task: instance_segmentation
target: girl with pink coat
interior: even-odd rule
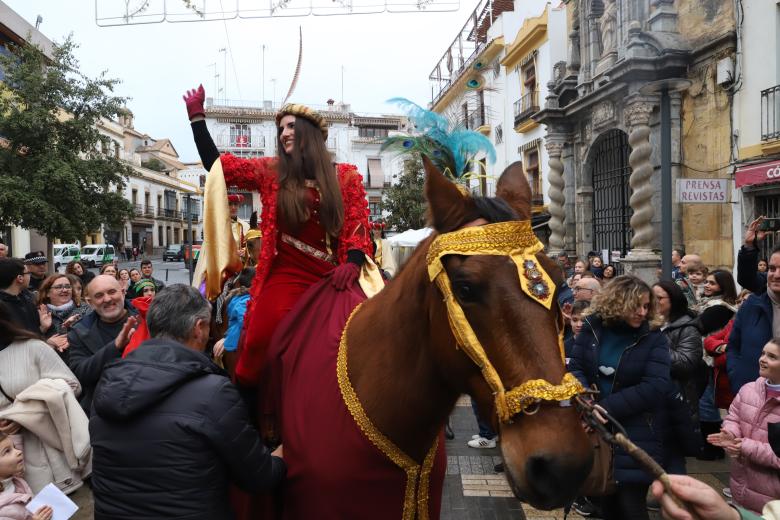
[[[725,419],[720,433],[710,435],[707,439],[713,445],[722,447],[733,459],[731,468],[730,485],[733,498],[739,505],[758,513],[768,501],[780,498],[780,458],[773,452],[768,441],[768,424],[780,422],[780,338],[773,338],[764,346],[759,361],[759,378],[755,381],[744,385],[732,403]]]

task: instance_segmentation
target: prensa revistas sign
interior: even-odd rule
[[[728,202],[728,185],[729,183],[727,179],[703,179],[685,178],[677,180],[677,202],[682,203],[724,203]]]

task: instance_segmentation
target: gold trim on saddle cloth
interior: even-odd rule
[[[550,310],[554,302],[555,284],[536,258],[536,254],[544,248],[533,232],[530,221],[511,221],[464,228],[437,236],[432,243],[427,254],[428,273],[431,281],[435,281],[444,297],[450,326],[457,343],[481,370],[484,378],[494,392],[496,409],[500,421],[509,422],[520,412],[533,413],[532,409],[542,401],[556,401],[562,404],[585,389],[571,373],[565,374],[560,384],[556,385],[541,379],[527,381],[520,385],[507,391],[502,381],[469,323],[462,308],[453,295],[450,281],[442,262],[444,255],[486,255],[509,256],[517,266],[521,289],[532,299]],[[562,335],[559,330],[559,346],[562,363],[564,358]]]
[[[320,260],[333,264],[337,264],[336,258],[333,254],[329,254],[301,241],[285,233],[281,233],[281,241],[297,249],[302,252]]]
[[[339,346],[337,361],[337,378],[344,402],[357,425],[370,442],[375,446],[396,465],[406,472],[406,481],[402,520],[428,520],[429,480],[438,445],[438,436],[423,461],[422,466],[418,464],[375,427],[367,415],[349,379],[347,363],[347,331],[352,318],[363,304],[353,310],[343,330]]]

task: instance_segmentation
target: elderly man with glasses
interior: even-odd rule
[[[107,275],[98,275],[87,285],[87,297],[94,310],[75,325],[68,334],[70,356],[68,361],[69,367],[79,380],[82,387],[82,392],[79,400],[82,407],[89,417],[95,388],[105,367],[109,362],[120,358],[137,324],[137,311],[126,303],[120,284],[114,277]]]
[[[580,279],[575,285],[573,289],[574,299],[576,301],[591,301],[596,294],[601,290],[601,284],[596,278],[590,277],[586,277]]]

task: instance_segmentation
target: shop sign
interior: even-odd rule
[[[743,186],[756,185],[770,183],[780,182],[780,160],[741,167],[737,169],[735,177],[735,184],[738,189]]]
[[[682,203],[724,203],[728,202],[728,189],[729,181],[726,179],[705,179],[685,178],[677,180],[677,202]]]

